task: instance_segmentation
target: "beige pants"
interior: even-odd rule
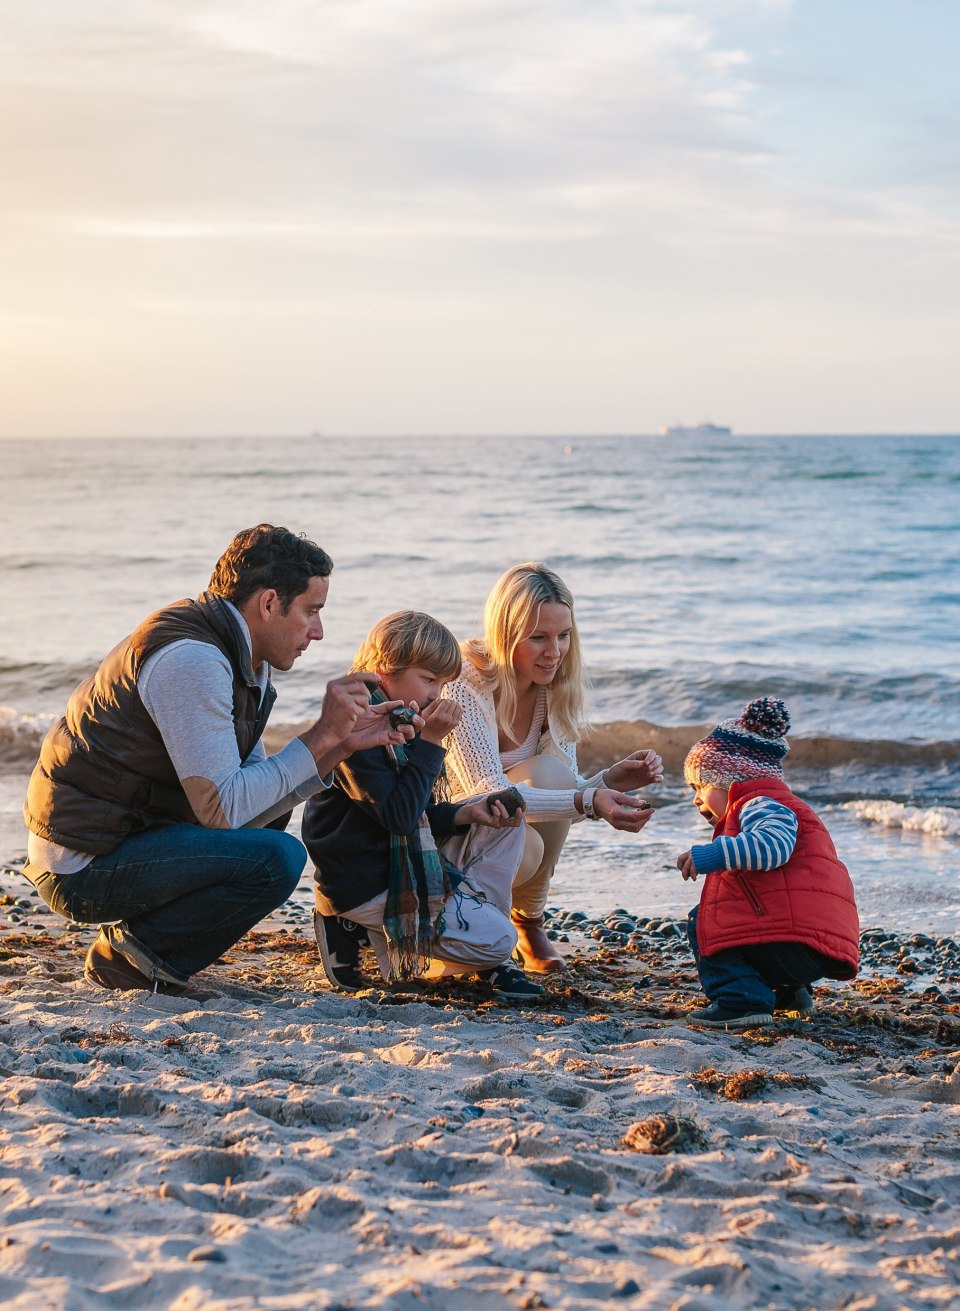
[[[446,928],[424,978],[433,979],[490,969],[510,958],[517,943],[517,933],[504,912],[478,893],[479,889],[466,877],[456,892],[447,898],[444,909]],[[366,927],[384,979],[389,977],[387,942],[383,927],[387,896],[385,892],[366,903],[343,914],[344,918]]]
[[[491,903],[507,915],[513,910],[526,918],[538,918],[543,912],[548,896],[549,884],[571,825],[571,819],[560,819],[533,824],[526,822],[517,829],[496,830],[474,826],[463,836],[449,839],[442,847],[443,854],[465,873]],[[572,772],[554,757],[540,755],[519,763],[507,772],[511,780],[546,789],[576,789],[577,781]]]
[[[550,882],[572,822],[569,818],[535,823],[528,822],[523,825],[524,843],[520,863],[513,881],[512,907],[517,914],[526,918],[539,918],[543,913],[547,902]],[[538,755],[521,762],[506,772],[511,781],[545,789],[575,789],[578,783],[572,772],[559,760],[552,756]]]

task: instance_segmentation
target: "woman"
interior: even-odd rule
[[[572,596],[562,580],[542,563],[523,563],[508,570],[498,581],[485,604],[484,638],[464,642],[462,675],[443,691],[463,709],[461,719],[447,740],[446,768],[452,800],[488,793],[512,783],[519,787],[526,805],[524,826],[489,843],[473,829],[458,863],[496,904],[508,906],[519,935],[518,949],[526,969],[543,973],[563,970],[564,961],[544,932],[544,912],[550,880],[572,822],[582,819],[603,820],[616,829],[637,832],[649,820],[653,810],[626,792],[662,780],[662,763],[655,751],[640,750],[587,780],[579,775],[575,748],[583,725],[584,678]]]

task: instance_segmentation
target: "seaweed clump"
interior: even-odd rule
[[[822,1090],[822,1082],[809,1076],[784,1073],[772,1074],[760,1068],[742,1070],[729,1073],[710,1067],[699,1070],[693,1077],[694,1086],[700,1089],[713,1092],[729,1101],[742,1101],[757,1095],[771,1085],[778,1088]]]
[[[669,1114],[660,1114],[635,1123],[628,1128],[622,1139],[623,1145],[635,1151],[646,1154],[661,1155],[676,1152],[704,1150],[709,1144],[706,1136],[694,1120]]]

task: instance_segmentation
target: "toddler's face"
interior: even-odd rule
[[[691,785],[693,791],[692,802],[704,818],[713,825],[717,823],[727,808],[728,800],[728,790],[712,784],[701,783],[696,785]]]
[[[388,700],[402,700],[406,705],[414,700],[421,711],[439,696],[443,688],[451,679],[423,667],[412,666],[381,677],[381,689]]]

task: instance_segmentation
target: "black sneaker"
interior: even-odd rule
[[[802,985],[796,988],[783,988],[776,991],[774,1013],[785,1012],[797,1013],[802,1016],[807,1016],[815,1012],[815,1003],[811,989],[807,986]]]
[[[544,995],[546,989],[526,977],[522,970],[511,960],[506,960],[492,970],[482,972],[480,976],[489,982],[497,995],[508,999],[529,1000]]]
[[[688,1012],[687,1023],[692,1026],[725,1029],[751,1028],[769,1024],[773,1021],[772,1013],[761,1011],[738,1011],[724,1007],[717,1003],[712,1003],[708,1008]]]
[[[318,911],[314,911],[314,929],[321,962],[321,970],[330,986],[339,991],[354,992],[369,987],[370,983],[359,969],[360,945],[357,935],[347,931],[338,917],[323,915]]]
[[[347,933],[354,937],[360,947],[371,946],[368,929],[362,925],[343,917],[338,917],[341,928]]]

